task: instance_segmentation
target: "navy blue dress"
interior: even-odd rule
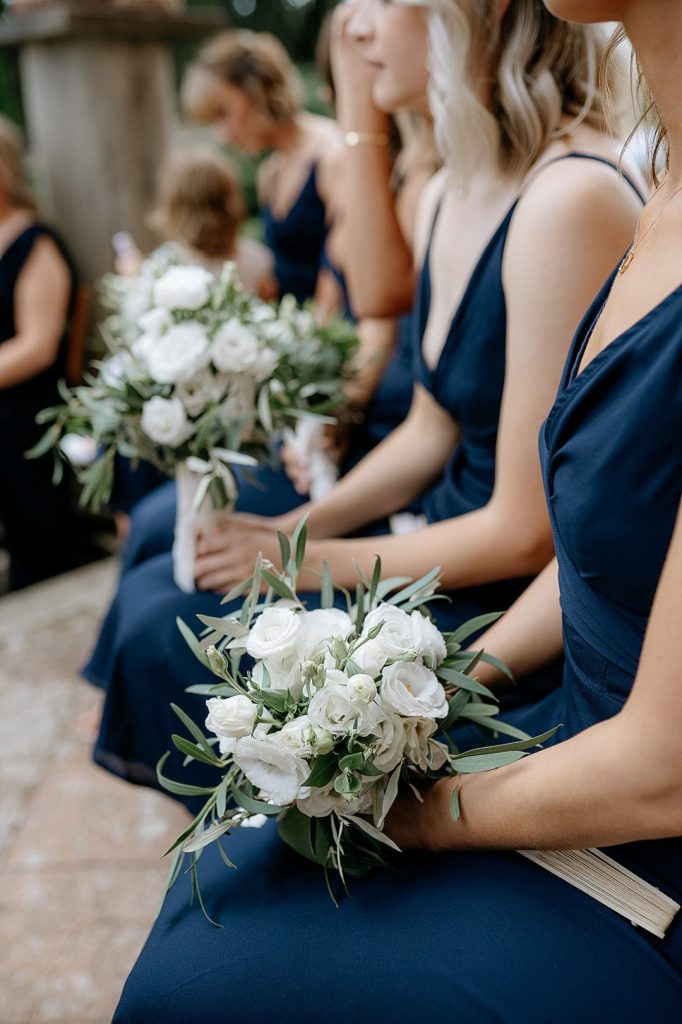
[[[317,190],[316,180],[317,168],[313,164],[301,191],[284,218],[276,218],[267,202],[262,209],[264,228],[264,241],[271,250],[275,259],[274,273],[282,295],[293,294],[299,303],[311,299],[315,292],[327,231],[325,206]]]
[[[217,595],[205,593],[181,594],[173,582],[171,554],[162,552],[125,572],[84,675],[107,691],[102,722],[94,757],[98,763],[134,782],[156,786],[155,767],[176,728],[176,719],[168,704],[172,701],[197,717],[204,713],[200,697],[185,692],[186,687],[213,678],[194,658],[176,629],[176,616],[195,627],[197,613],[217,615],[230,612]],[[421,508],[430,522],[451,518],[487,504],[492,493],[495,476],[496,440],[505,374],[506,314],[501,265],[507,236],[516,207],[514,203],[490,240],[475,267],[461,303],[451,323],[443,351],[435,371],[426,369],[420,343],[428,318],[431,293],[429,260],[430,246],[419,281],[412,343],[413,373],[459,425],[461,438],[440,480],[423,497]],[[433,610],[442,629],[452,629],[475,615],[506,609],[529,582],[524,578],[459,589],[449,595],[452,603],[437,602]],[[561,682],[558,663],[504,697],[504,707],[536,699]],[[187,781],[201,785],[211,769],[195,761],[183,774]],[[183,756],[172,750],[167,774],[179,773]],[[377,522],[371,533],[386,533],[389,525]],[[319,600],[319,594],[303,595],[312,608]],[[180,798],[192,809],[197,802],[191,798]]]
[[[123,992],[113,1024],[140,1024],[163,1019],[166,1024],[202,1024],[208,1019],[239,1024],[268,1020],[280,1024],[345,1024],[349,1016],[394,1024],[436,1020],[456,1024],[573,1024],[577,1021],[629,1024],[677,1021],[682,1003],[682,916],[678,916],[663,940],[650,936],[572,887],[513,853],[403,854],[399,871],[357,880],[337,911],[330,903],[320,871],[283,846],[272,823],[260,831],[244,830],[230,838],[225,850],[239,867],[230,872],[211,848],[199,864],[206,910],[225,927],[214,929],[189,901],[189,881],[184,877],[172,891]],[[562,688],[538,704],[508,717],[535,733],[563,721],[557,743],[619,712],[630,692],[653,599],[680,502],[682,478],[682,287],[612,343],[576,377],[581,354],[610,287],[610,280],[578,331],[555,404],[541,433],[541,459],[558,556],[566,658]],[[609,854],[678,900],[682,900],[682,840],[659,840],[612,847]]]
[[[65,334],[60,344],[55,362],[32,378],[9,388],[0,389],[0,530],[4,530],[2,545],[10,552],[11,587],[18,589],[73,567],[77,560],[77,533],[75,517],[71,507],[67,476],[58,487],[52,484],[52,452],[37,460],[26,460],[24,453],[38,442],[47,427],[36,425],[35,418],[40,409],[61,403],[56,384],[66,373],[67,339]],[[15,292],[19,277],[38,239],[48,237],[54,242],[68,267],[72,281],[68,315],[70,315],[75,293],[76,276],[71,260],[60,238],[47,225],[36,223],[26,228],[8,247],[0,257],[0,345],[16,336],[15,311]]]

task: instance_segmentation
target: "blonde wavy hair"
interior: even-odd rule
[[[540,0],[513,0],[500,17],[500,0],[404,0],[398,2],[426,9],[429,41],[429,100],[434,120],[436,140],[445,164],[459,183],[466,183],[483,162],[511,177],[524,177],[549,143],[584,122],[607,131],[606,99],[599,85],[599,71],[607,36],[600,26],[571,25],[552,16]],[[488,86],[488,103],[480,99],[481,86]]]
[[[219,34],[202,47],[194,61],[189,65],[182,84],[181,97],[183,109],[192,119],[207,123],[215,119],[219,100],[216,96],[216,82],[224,82],[240,90],[253,100],[258,110],[272,123],[280,123],[292,120],[301,110],[303,99],[302,84],[297,70],[282,44],[273,35],[245,30],[229,30]]]
[[[37,204],[25,174],[24,165],[24,152],[23,139],[20,131],[14,123],[4,116],[0,114],[0,189],[13,205],[33,212],[37,211]]]
[[[159,173],[157,189],[158,197],[156,207],[149,219],[150,226],[166,239],[181,241],[208,258],[219,258],[234,254],[239,230],[246,216],[246,207],[238,175],[230,162],[207,147],[192,147],[171,152],[162,163]]]

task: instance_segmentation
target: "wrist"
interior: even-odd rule
[[[337,117],[341,128],[344,132],[353,131],[364,131],[390,133],[390,120],[388,116],[374,107],[371,102],[358,102],[358,97],[354,96],[346,100],[340,99],[337,104]]]

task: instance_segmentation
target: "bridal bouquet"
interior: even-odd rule
[[[343,401],[342,388],[357,341],[351,326],[338,319],[322,327],[289,296],[273,307],[244,292],[235,278],[234,264],[226,263],[219,277],[198,266],[182,266],[165,259],[147,259],[138,278],[132,280],[111,275],[105,279],[105,300],[115,311],[102,325],[108,353],[84,386],[62,390],[64,405],[42,411],[38,420],[50,426],[31,454],[36,457],[52,447],[63,458],[62,442],[67,435],[87,436],[96,440],[99,456],[80,473],[84,488],[81,502],[96,509],[107,501],[113,488],[115,454],[148,461],[178,482],[178,514],[175,551],[176,580],[183,590],[193,590],[194,539],[198,517],[232,506],[238,493],[232,466],[253,467],[273,455],[275,442],[283,431],[306,419],[330,423],[328,414]]]
[[[425,607],[437,588],[438,569],[414,582],[402,578],[382,579],[378,559],[371,580],[360,573],[355,596],[345,591],[345,608],[335,607],[335,589],[326,565],[322,579],[321,608],[307,611],[296,595],[296,579],[305,557],[306,527],[301,522],[291,541],[280,533],[282,571],[259,558],[252,577],[225,599],[247,594],[238,616],[223,618],[198,616],[207,629],[200,640],[181,622],[180,627],[197,656],[219,680],[214,686],[189,688],[207,696],[206,733],[179,708],[173,708],[192,738],[171,737],[182,754],[215,767],[215,788],[203,788],[168,779],[163,774],[167,753],[157,768],[160,784],[174,794],[207,797],[203,809],[171,848],[175,853],[168,886],[176,880],[186,855],[196,884],[196,863],[205,845],[222,840],[232,829],[276,817],[281,837],[303,856],[323,865],[328,884],[330,870],[344,878],[360,875],[383,862],[382,853],[396,845],[383,833],[384,822],[401,786],[415,786],[426,779],[486,770],[513,762],[552,733],[532,738],[499,720],[494,695],[472,675],[480,659],[497,662],[484,653],[462,650],[463,641],[498,615],[472,620],[453,633],[440,633]],[[487,736],[510,735],[514,741],[460,753],[448,732],[456,722],[475,723]],[[456,790],[451,813],[459,815]]]

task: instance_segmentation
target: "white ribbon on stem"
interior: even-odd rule
[[[229,514],[237,498],[237,483],[229,465],[249,466],[254,467],[258,465],[257,460],[251,456],[232,450],[217,447],[210,450],[208,460],[192,456],[177,466],[176,475],[177,502],[173,551],[173,571],[175,583],[183,593],[195,592],[195,581],[196,537],[198,528],[211,529],[219,519]],[[216,478],[223,483],[228,500],[227,505],[221,509],[215,509],[208,495],[210,484]]]

